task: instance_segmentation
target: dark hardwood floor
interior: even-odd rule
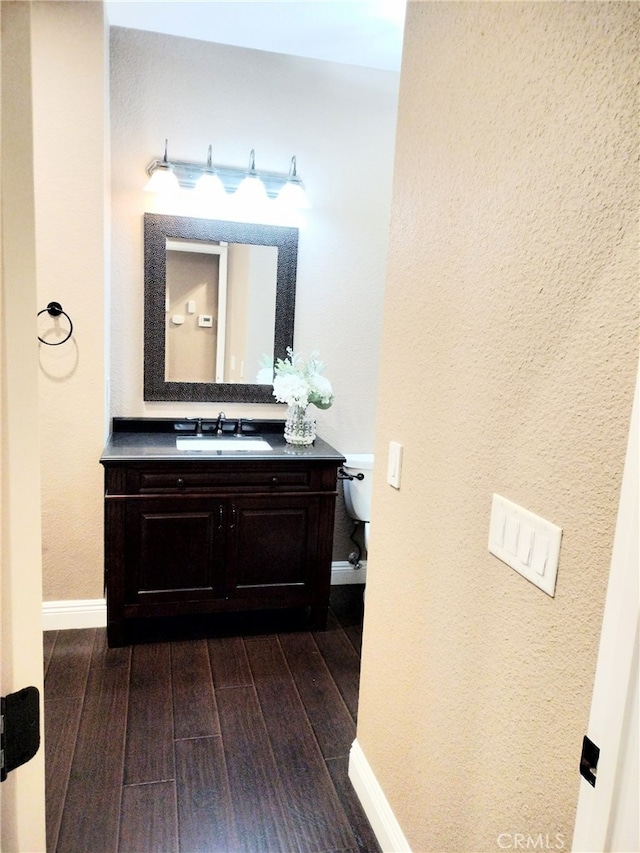
[[[47,807],[47,850],[62,853],[172,853],[295,853],[380,853],[378,845],[347,777],[348,754],[356,729],[362,617],[362,586],[334,586],[327,631],[309,632],[295,615],[175,622],[142,627],[129,647],[108,650],[104,628],[45,632],[45,724]]]

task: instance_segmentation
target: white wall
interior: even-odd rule
[[[374,439],[374,419],[397,101],[398,74],[262,52],[113,27],[111,36],[113,221],[111,409],[113,416],[164,416],[217,413],[222,404],[144,403],[143,398],[143,212],[153,209],[154,198],[143,191],[146,164],[163,153],[164,139],[169,138],[169,158],[205,162],[208,144],[212,143],[214,163],[245,168],[251,148],[255,148],[257,168],[286,173],[294,153],[312,205],[300,230],[296,314],[295,349],[306,353],[318,347],[334,387],[336,401],[330,411],[317,411],[318,433],[341,451],[372,451]],[[244,405],[223,404],[226,415],[284,417],[284,408],[276,404]]]

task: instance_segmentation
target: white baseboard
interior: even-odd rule
[[[44,631],[82,628],[105,627],[107,623],[105,599],[94,599],[90,600],[68,600],[43,602],[42,609],[42,623]],[[360,569],[355,569],[353,565],[345,561],[332,563],[331,584],[336,585],[364,583],[366,579],[366,562],[362,562]]]
[[[356,738],[353,743],[350,751],[348,775],[350,779],[380,846],[385,853],[411,853],[411,848],[360,746]]]
[[[105,627],[107,623],[106,604],[105,599],[94,599],[92,600],[68,600],[43,602],[42,609],[42,619],[43,631],[83,628]]]
[[[362,561],[359,568],[356,569],[352,564],[346,561],[334,561],[332,564],[331,577],[331,585],[358,584],[364,584],[366,581],[366,561]]]

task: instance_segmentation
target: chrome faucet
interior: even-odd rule
[[[220,412],[218,416],[216,433],[219,435],[223,433],[223,424],[225,420],[226,416],[224,412]]]

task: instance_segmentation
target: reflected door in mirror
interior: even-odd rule
[[[219,303],[223,292],[226,288],[226,246],[201,244],[190,241],[172,240],[167,239],[166,276],[165,380],[171,382],[221,382],[222,368],[218,358],[218,331]]]

